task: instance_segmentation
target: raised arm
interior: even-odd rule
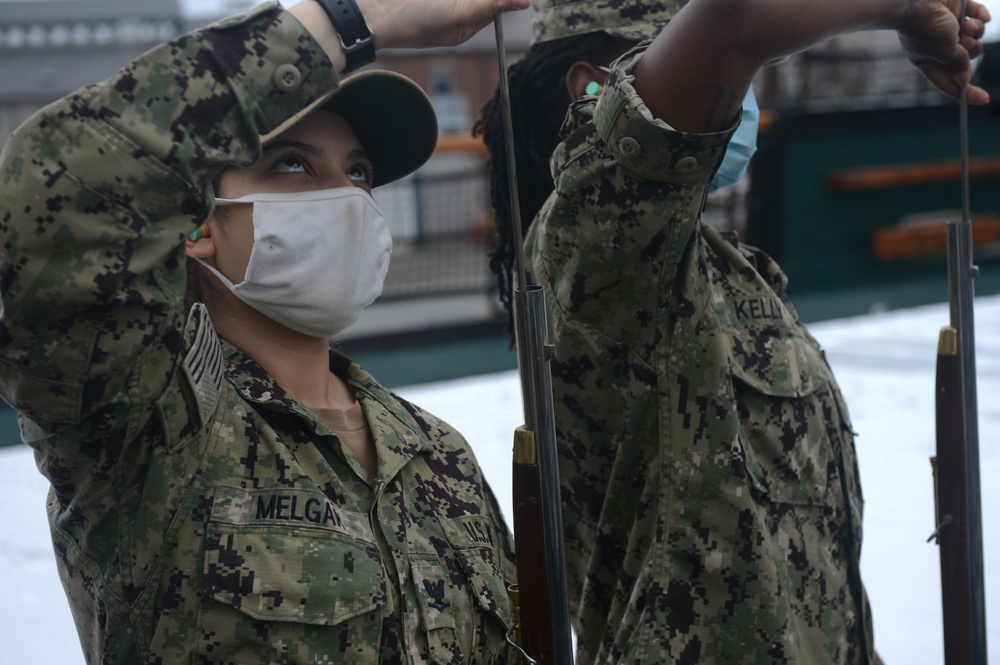
[[[990,15],[985,6],[970,0],[959,38],[959,0],[708,0],[692,0],[673,18],[635,66],[635,87],[653,114],[682,132],[715,132],[731,125],[755,73],[767,61],[803,50],[832,36],[870,29],[895,29],[911,61],[944,93],[955,98],[970,76],[970,59],[983,50],[980,40]],[[988,103],[986,91],[970,85],[968,99],[973,104]]]
[[[376,48],[413,48],[457,45],[463,43],[492,21],[496,14],[529,7],[532,0],[355,0],[374,35]],[[320,4],[314,0],[304,0],[290,8],[290,12],[298,18],[325,50],[338,72],[343,69],[345,59],[338,37]]]
[[[11,136],[0,159],[0,298],[0,396],[24,414],[41,421],[75,424],[126,394],[131,408],[147,409],[166,386],[183,346],[185,263],[183,237],[207,218],[213,204],[212,179],[227,165],[250,165],[261,155],[260,137],[335,87],[345,59],[333,28],[321,6],[312,0],[302,0],[290,14],[275,4],[261,6],[246,15],[179,37],[146,53],[107,81],[80,90],[40,111]],[[451,44],[466,38],[498,11],[526,6],[529,0],[359,0],[379,47]]]

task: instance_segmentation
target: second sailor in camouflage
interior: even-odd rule
[[[533,224],[526,242],[535,276],[546,290],[550,331],[557,358],[552,362],[569,584],[581,662],[788,663],[868,663],[871,656],[871,623],[859,569],[862,503],[852,431],[846,408],[819,346],[802,325],[784,291],[785,277],[771,259],[700,222],[704,190],[724,154],[729,134],[687,135],[672,131],[646,114],[627,77],[632,57],[628,55],[602,97],[574,105],[565,127],[567,134],[553,158],[556,191]]]
[[[555,189],[531,225],[526,242],[532,272],[546,291],[550,336],[558,351],[552,364],[570,600],[578,642],[578,663],[866,664],[873,659],[871,621],[859,570],[862,504],[853,436],[846,406],[819,346],[803,326],[786,294],[784,274],[766,254],[739,243],[734,234],[720,234],[700,220],[705,190],[719,166],[734,128],[715,134],[684,134],[653,118],[633,85],[632,71],[645,48],[624,55],[601,93],[572,103],[551,163]],[[681,5],[620,0],[536,0],[535,40],[555,49],[595,30],[636,41],[655,36]]]

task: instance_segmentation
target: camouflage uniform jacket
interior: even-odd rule
[[[202,305],[186,311],[184,236],[210,212],[211,179],[226,164],[251,164],[260,150],[259,137],[339,82],[327,58],[294,18],[272,5],[152,49],[109,81],[77,92],[41,111],[13,135],[0,162],[3,310],[0,325],[0,384],[3,398],[21,412],[22,434],[52,486],[48,507],[57,562],[88,663],[479,663],[511,660],[504,636],[512,617],[505,583],[513,578],[513,557],[505,524],[468,445],[450,426],[391,394],[350,361],[333,353],[330,368],[348,380],[363,408],[377,447],[378,476],[370,483],[361,465],[324,423],[278,387],[256,363],[217,336]],[[282,66],[283,91],[274,80]]]
[[[804,328],[785,295],[785,277],[769,257],[700,222],[705,193],[732,133],[684,135],[653,119],[630,83],[635,54],[627,54],[600,98],[585,98],[571,107],[552,165],[556,189],[536,218],[525,241],[537,281],[546,289],[550,334],[558,355],[553,367],[570,600],[579,641],[578,663],[868,663],[873,654],[868,604],[859,574],[862,502],[849,415],[819,346]]]

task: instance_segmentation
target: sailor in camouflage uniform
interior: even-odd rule
[[[513,618],[506,588],[514,576],[512,543],[499,510],[466,441],[445,423],[391,393],[322,339],[303,335],[252,310],[216,282],[202,305],[184,307],[187,253],[214,246],[221,267],[226,234],[249,224],[249,206],[218,215],[215,189],[296,177],[294,190],[317,189],[321,172],[362,190],[407,174],[428,158],[436,141],[436,122],[428,99],[411,81],[388,73],[339,81],[345,57],[323,8],[308,0],[285,12],[275,3],[173,40],[146,53],[107,82],[82,89],[38,113],[12,135],[0,160],[2,249],[0,256],[0,385],[3,399],[19,410],[23,440],[34,449],[39,470],[51,481],[48,510],[58,567],[88,663],[507,663],[514,657],[504,638]],[[403,37],[375,11],[368,17],[381,47],[453,43],[471,35],[497,12],[525,2],[438,3],[423,1],[378,4],[413,32]],[[403,95],[367,109],[376,121],[352,128],[330,110],[354,90],[351,105],[366,101],[362,80]],[[334,124],[358,146],[341,166],[343,147],[321,143]],[[317,391],[297,380],[319,378]],[[261,157],[262,137],[275,139]],[[302,127],[323,126],[314,136]]]
[[[898,20],[906,2],[794,3],[693,1],[675,14],[669,5],[621,0],[537,0],[536,39],[550,41],[552,62],[589,30],[618,29],[650,19],[643,28],[656,32],[672,16],[657,38],[618,59],[599,96],[585,95],[571,105],[550,163],[555,187],[530,226],[525,243],[530,269],[546,291],[550,338],[557,350],[552,364],[570,602],[578,643],[577,663],[868,664],[875,660],[869,604],[860,575],[862,500],[852,429],[846,406],[820,347],[802,324],[786,295],[786,278],[770,257],[703,223],[700,216],[708,188],[739,121],[739,105],[756,69],[769,59],[806,47],[819,38],[864,25],[897,28],[917,55],[928,53],[967,74],[968,55],[958,44],[957,3],[917,2],[909,23]],[[941,88],[954,96],[958,88],[948,68],[925,65]],[[545,62],[522,62],[526,85],[543,85]],[[569,62],[554,76],[572,86]],[[524,117],[534,96],[521,90]],[[934,15],[948,28],[935,33],[931,27]],[[981,35],[981,22],[966,28]]]

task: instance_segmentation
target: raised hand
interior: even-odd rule
[[[357,0],[359,5],[375,35],[377,48],[452,46],[463,43],[492,21],[497,14],[513,10],[524,9],[530,6],[530,0]]]
[[[981,40],[985,30],[985,23],[991,19],[988,9],[974,0],[967,0],[964,18],[959,16],[962,3],[958,0],[915,0],[908,4],[906,12],[897,29],[900,41],[909,58],[936,87],[949,96],[956,98],[960,95],[961,86],[968,84],[971,77],[970,60],[980,54],[983,48]],[[966,92],[969,104],[985,104],[989,102],[988,92],[970,84]]]

